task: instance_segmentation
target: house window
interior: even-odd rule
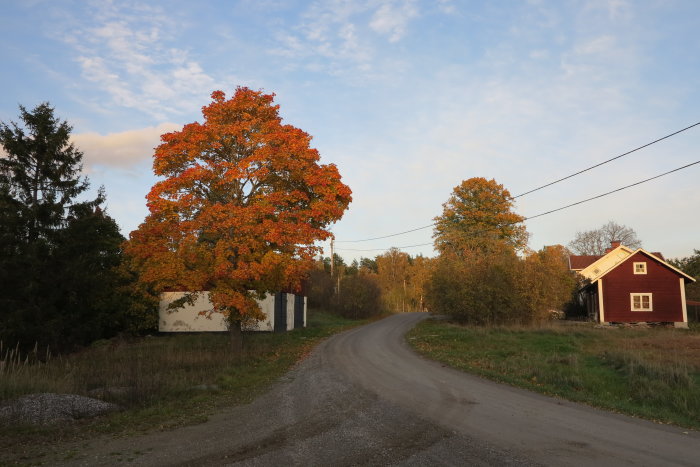
[[[631,311],[653,311],[652,293],[630,293],[631,305]]]
[[[634,262],[633,265],[634,270],[634,274],[647,274],[647,271],[646,262]]]

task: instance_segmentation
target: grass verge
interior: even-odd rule
[[[671,423],[700,430],[700,329],[682,330],[653,328],[649,329],[621,328],[608,329],[560,324],[553,324],[537,328],[510,327],[492,328],[460,326],[445,321],[430,319],[421,323],[407,335],[408,343],[420,353],[455,368],[523,388],[664,423]]]
[[[41,363],[28,358],[11,357],[12,351],[6,349],[0,358],[7,363],[0,371],[0,403],[25,394],[46,392],[78,394],[96,397],[118,404],[123,410],[99,418],[54,426],[0,426],[0,465],[7,463],[40,463],[52,450],[51,446],[64,441],[81,441],[101,434],[126,435],[154,429],[165,429],[204,421],[215,409],[251,401],[307,354],[325,337],[366,322],[350,320],[317,310],[308,310],[308,327],[285,333],[246,333],[244,337],[244,352],[239,355],[231,353],[229,337],[226,333],[153,336],[135,339],[115,339],[97,342],[81,352]]]

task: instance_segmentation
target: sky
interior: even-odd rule
[[[284,122],[310,133],[324,163],[334,163],[353,192],[353,202],[343,218],[333,226],[337,252],[347,260],[378,255],[394,245],[413,255],[434,256],[431,228],[370,242],[348,242],[392,234],[432,224],[456,185],[473,176],[494,179],[516,195],[618,155],[700,121],[700,4],[696,0],[408,1],[375,0],[353,1],[112,1],[27,0],[3,2],[0,20],[0,122],[18,121],[19,105],[31,108],[48,100],[59,117],[73,125],[73,141],[84,154],[84,171],[94,189],[105,186],[108,211],[127,237],[147,216],[145,196],[156,181],[150,166],[160,135],[201,119],[201,107],[209,103],[211,91],[220,89],[231,95],[238,85],[275,94]],[[609,196],[527,221],[531,249],[570,242],[577,232],[597,228],[611,220],[635,229],[645,248],[672,257],[688,256],[700,247],[700,164]],[[514,211],[528,217],[586,199],[700,160],[700,125],[654,145],[517,200]]]

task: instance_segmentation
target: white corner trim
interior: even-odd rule
[[[680,284],[681,299],[682,311],[683,322],[686,323],[688,322],[687,313],[687,306],[686,302],[685,285],[684,278],[680,276],[679,280]]]
[[[599,320],[601,324],[605,323],[605,315],[603,301],[603,288],[602,281],[599,279],[597,282],[598,293],[599,315]]]

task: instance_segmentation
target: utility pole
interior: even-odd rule
[[[331,269],[331,277],[333,277],[334,273],[334,238],[331,238],[330,247],[331,255],[331,261],[330,265]]]

